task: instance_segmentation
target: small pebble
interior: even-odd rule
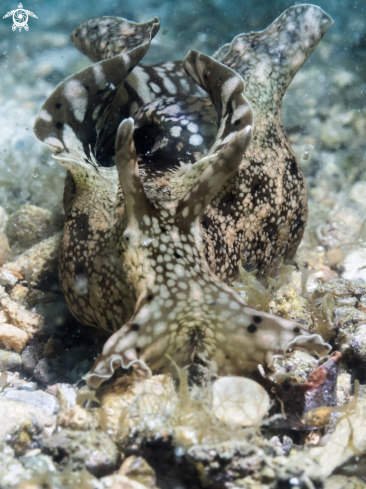
[[[5,391],[4,398],[11,400],[18,401],[33,405],[40,408],[44,411],[49,415],[53,415],[58,408],[58,404],[55,397],[40,390],[36,391],[21,390],[15,389]]]
[[[28,310],[24,307],[20,305],[9,297],[5,296],[0,299],[1,306],[8,315],[12,324],[22,330],[27,334],[29,338],[32,338],[36,333],[40,333],[44,327],[44,320],[42,316],[38,314],[32,312]]]
[[[221,421],[233,427],[250,426],[258,424],[268,412],[270,407],[270,400],[268,395],[264,388],[256,382],[250,379],[238,377],[223,377],[214,383],[213,388],[213,411],[215,416]]]
[[[120,456],[116,446],[109,436],[103,432],[94,430],[88,431],[72,430],[67,428],[54,433],[50,438],[44,438],[43,452],[49,454],[57,460],[62,452],[64,461],[68,463],[69,468],[75,470],[80,470],[85,466],[90,473],[97,477],[105,476],[116,470],[119,464]]]
[[[353,186],[351,190],[349,195],[351,200],[359,204],[363,207],[366,207],[366,181],[357,181]]]
[[[61,409],[67,409],[71,408],[75,406],[76,408],[76,393],[74,388],[69,384],[64,383],[60,383],[58,384],[57,385],[57,393],[56,395]]]
[[[362,366],[366,366],[366,324],[361,324],[363,325],[358,326],[356,330],[350,343],[350,346],[356,359],[362,362]]]
[[[339,248],[329,250],[326,254],[326,257],[327,263],[329,267],[333,267],[338,265],[342,262],[344,258],[344,254],[343,253]]]
[[[27,346],[22,353],[22,358],[24,370],[28,373],[33,374],[34,369],[35,369],[38,362],[43,358],[44,344],[43,342],[34,342]]]
[[[6,212],[4,208],[5,207],[0,206],[0,232],[3,232],[7,218]]]
[[[0,232],[0,266],[1,266],[5,263],[10,260],[11,255],[9,243],[7,238],[5,234]]]
[[[2,422],[0,424],[0,440],[4,439],[6,435],[24,423],[36,419],[45,426],[47,433],[51,434],[55,427],[54,416],[51,416],[42,409],[37,406],[28,403],[7,399],[0,395],[0,420],[6,420],[6,423]]]
[[[144,458],[135,456],[129,456],[123,463],[118,473],[138,482],[144,486],[149,489],[154,489],[156,484],[156,476],[154,471],[152,467],[148,464]]]
[[[87,411],[78,405],[76,405],[69,409],[62,411],[58,414],[57,419],[58,425],[64,428],[69,428],[73,430],[78,430],[85,431],[91,428],[93,421],[93,416]]]
[[[344,268],[344,272],[342,275],[343,278],[353,281],[356,281],[366,283],[366,251],[364,248],[360,248],[360,249],[353,251],[347,255],[342,264]]]
[[[5,287],[9,286],[10,287],[14,287],[18,281],[18,278],[14,275],[8,270],[7,269],[3,269],[0,274],[0,283]],[[1,242],[0,245],[1,247]],[[0,252],[1,254],[1,249]]]
[[[22,363],[22,361],[21,356],[17,353],[0,349],[0,372],[3,371],[21,367]]]
[[[42,476],[50,472],[56,472],[56,468],[51,458],[44,454],[40,453],[39,449],[34,449],[23,456],[19,459],[22,463],[25,468],[29,468],[33,472],[34,476]]]
[[[5,346],[3,347],[14,349],[17,353],[23,350],[29,338],[27,333],[16,327],[6,323],[2,323],[0,326],[0,345]]]
[[[118,474],[114,474],[109,476],[103,477],[101,480],[105,489],[147,489],[147,487],[140,483],[125,476]]]
[[[18,254],[23,252],[40,241],[54,234],[58,229],[58,223],[56,223],[53,214],[49,210],[39,207],[31,205],[23,205],[20,209],[10,215],[6,224],[5,231],[14,253]]]

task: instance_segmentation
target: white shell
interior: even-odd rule
[[[263,387],[255,381],[246,378],[236,377],[223,377],[213,384],[213,413],[218,419],[231,427],[250,426],[259,424],[270,408],[270,400],[269,396]]]

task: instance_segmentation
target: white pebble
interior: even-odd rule
[[[213,413],[218,419],[233,428],[243,426],[250,426],[259,424],[263,418],[268,413],[270,406],[270,400],[269,396],[263,387],[256,382],[250,379],[238,377],[223,377],[213,384]]]
[[[1,271],[0,276],[0,282],[3,286],[7,286],[14,287],[18,281],[18,278],[12,274],[9,270],[4,269],[4,270]]]

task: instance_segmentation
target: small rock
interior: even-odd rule
[[[0,345],[1,345],[7,348],[11,348],[18,352],[22,351],[26,345],[29,338],[27,333],[16,327],[6,323],[2,323],[0,326]]]
[[[38,363],[33,373],[36,379],[47,385],[62,382],[73,382],[80,379],[80,375],[72,375],[73,368],[79,364],[84,366],[88,360],[80,362],[80,360],[91,354],[90,351],[87,347],[73,347],[66,349],[61,341],[50,339],[45,346],[44,351],[44,357]]]
[[[72,463],[73,470],[80,470],[85,466],[89,472],[97,477],[107,475],[117,469],[119,458],[119,454],[117,448],[108,435],[102,432],[93,430],[85,432],[68,429],[65,429],[57,433],[54,433],[49,439],[44,439],[43,452],[56,458],[59,463],[64,464]],[[60,461],[60,456],[64,457]]]
[[[343,252],[338,248],[335,248],[328,251],[327,250],[326,257],[327,263],[329,267],[333,267],[336,266],[342,262],[344,258]]]
[[[28,305],[28,300],[30,292],[29,288],[19,283],[18,283],[9,291],[9,295],[13,301],[22,306],[24,306]]]
[[[6,225],[5,231],[9,241],[9,243],[15,254],[20,254],[32,246],[44,239],[49,237],[58,230],[58,225],[52,213],[46,209],[30,205],[24,205],[17,211],[10,215]]]
[[[333,475],[327,478],[325,482],[324,489],[365,489],[365,482],[361,479],[357,477],[353,476]]]
[[[42,383],[47,385],[51,384],[55,384],[63,379],[64,372],[60,363],[57,358],[55,359],[42,358],[37,364],[33,372],[34,377]]]
[[[57,261],[61,236],[60,232],[49,238],[44,240],[30,248],[19,256],[13,261],[5,264],[4,268],[21,274],[23,275],[26,270],[26,279],[36,283],[45,278],[57,277]]]
[[[279,316],[299,322],[308,328],[312,329],[314,321],[311,312],[308,301],[303,297],[297,293],[294,287],[289,286],[276,293],[272,302],[273,306],[272,313]]]
[[[0,350],[0,372],[6,370],[11,370],[11,369],[20,367],[22,365],[22,361],[21,356],[17,353],[9,351],[4,350]]]
[[[350,397],[352,385],[352,381],[351,383],[352,378],[350,374],[344,372],[339,375],[337,381],[337,397],[339,405],[343,405],[350,401]]]
[[[39,489],[44,488],[55,489],[74,488],[97,489],[104,489],[104,486],[85,469],[78,471],[72,471],[66,468],[62,471],[55,470],[53,471],[42,470],[49,466],[49,457],[42,454],[42,458],[39,462],[34,461],[35,465],[32,479],[28,478],[16,489]],[[51,466],[54,467],[51,460]],[[48,457],[45,460],[43,457]],[[24,458],[22,456],[22,463]]]
[[[10,433],[21,424],[31,420],[36,419],[43,424],[47,432],[48,433],[52,432],[55,426],[55,421],[53,417],[49,415],[42,409],[34,405],[22,402],[10,400],[0,396],[0,420],[6,420],[6,423],[2,422],[0,424],[0,440],[5,438],[6,435]]]
[[[37,364],[43,356],[44,346],[44,342],[35,342],[25,347],[24,351],[23,349],[22,355],[23,367],[26,372],[32,374]]]
[[[213,384],[212,392],[213,396],[212,409],[215,416],[224,423],[233,427],[249,426],[258,425],[263,418],[268,413],[270,406],[270,400],[269,396],[263,387],[256,382],[250,379],[238,377],[222,377]]]
[[[12,489],[25,480],[32,478],[32,472],[24,467],[19,460],[15,459],[10,453],[4,453],[0,452],[0,485],[1,489]]]
[[[334,121],[334,118],[331,118],[322,124],[322,128],[320,134],[320,138],[325,148],[333,150],[339,150],[342,145],[346,145],[355,138],[354,131],[350,128],[345,126],[339,121]]]
[[[271,467],[276,470],[276,489],[289,488],[304,488],[308,487],[319,488],[319,489],[323,487],[324,481],[323,471],[316,461],[312,460],[312,457],[309,457],[307,453],[300,453],[296,452],[288,457],[275,457],[271,463]]]
[[[291,451],[293,447],[293,440],[289,437],[285,435],[283,436],[282,447],[283,453],[284,455],[288,455]]]
[[[40,453],[36,455],[29,455],[26,453],[25,455],[19,458],[19,460],[25,468],[33,472],[33,477],[38,476],[43,476],[50,472],[56,472],[56,468],[51,458],[44,454]]]
[[[10,435],[10,439],[7,440],[7,443],[13,448],[14,452],[17,457],[24,455],[29,451],[38,448],[43,435],[44,428],[42,424],[37,419],[33,419],[23,423],[13,431]]]
[[[365,111],[362,111],[364,112],[360,114],[360,117],[355,118],[354,125],[359,137],[363,139],[366,139],[366,124]]]
[[[155,472],[149,464],[142,457],[130,456],[123,463],[118,473],[136,481],[143,485],[147,488],[154,489],[156,484],[156,477]]]
[[[364,367],[366,364],[366,324],[361,324],[363,325],[358,326],[356,330],[350,343],[350,347],[354,355],[358,360],[362,362]]]
[[[5,210],[4,207],[0,206],[0,232],[3,232],[7,218],[7,215]]]
[[[1,266],[9,260],[11,256],[10,248],[7,236],[4,233],[0,233],[0,266]]]
[[[122,430],[124,431],[132,429],[140,423],[142,418],[147,415],[151,417],[156,415],[157,419],[162,411],[162,403],[165,411],[169,412],[171,406],[174,406],[177,401],[177,396],[172,378],[166,375],[157,375],[149,379],[134,383],[132,379],[126,376],[119,379],[114,383],[113,387],[102,387],[100,391],[101,401],[99,412],[104,431],[118,433]]]
[[[16,326],[22,330],[28,335],[29,339],[33,337],[36,333],[40,333],[44,328],[44,321],[41,315],[29,311],[24,307],[15,302],[10,297],[6,296],[1,298],[0,303],[3,309],[7,314],[10,318],[12,325]]]
[[[118,474],[112,474],[114,475],[103,477],[101,481],[105,489],[148,489],[147,486],[140,483],[125,476]]]
[[[36,391],[20,390],[7,390],[4,396],[6,399],[13,400],[26,403],[31,404],[40,408],[49,415],[53,415],[56,409],[57,405],[57,401],[55,397],[40,390]]]
[[[74,389],[70,384],[60,383],[58,384],[57,385],[57,393],[56,395],[61,409],[68,409],[73,407],[76,406],[76,393]]]
[[[343,407],[345,415],[340,418],[334,431],[329,438],[325,447],[313,447],[308,450],[309,456],[318,462],[325,477],[329,476],[338,468],[346,469],[346,465],[350,464],[353,469],[353,473],[355,473],[355,458],[357,453],[360,456],[366,452],[366,428],[364,420],[366,415],[366,399],[359,397],[356,405],[347,404]],[[361,456],[357,468],[363,470],[364,464]]]
[[[0,274],[0,280],[1,284],[5,287],[14,287],[18,281],[19,279],[10,271],[6,269],[3,269]],[[0,245],[1,247],[1,242]],[[1,249],[0,252],[1,254]]]
[[[351,200],[359,204],[363,207],[366,207],[366,181],[357,181],[353,186],[351,190],[349,195]]]
[[[274,362],[274,366],[276,373],[274,376],[277,380],[284,378],[290,374],[291,376],[296,377],[302,381],[307,381],[308,376],[318,367],[318,360],[308,353],[303,351],[298,350],[294,350],[282,357],[275,358]]]
[[[362,230],[363,222],[359,214],[353,208],[343,205],[341,210],[336,210],[328,216],[327,220],[322,225],[318,227],[317,236],[319,238],[320,244],[328,248],[333,249],[338,248],[343,245],[347,245],[357,240]]]
[[[69,428],[73,430],[78,430],[85,431],[91,428],[93,421],[93,416],[89,412],[78,405],[77,405],[69,409],[64,410],[59,413],[57,417],[57,422],[60,427],[65,428]]]
[[[293,443],[292,439],[285,435],[283,436],[283,440],[282,444],[278,436],[273,436],[270,440],[275,447],[281,451],[283,455],[288,455],[291,451],[293,447]]]
[[[203,487],[221,487],[240,487],[242,484],[236,484],[237,480],[250,476],[254,478],[258,487],[264,487],[261,478],[263,468],[268,465],[265,461],[268,456],[272,457],[282,452],[280,448],[275,448],[270,441],[255,437],[252,441],[232,442],[209,444],[198,444],[190,448],[186,454],[186,458],[198,471],[199,478]],[[271,484],[266,487],[278,487]],[[266,475],[266,483],[268,483],[267,474]],[[277,486],[280,487],[292,487],[290,486]],[[273,474],[275,479],[277,474]]]
[[[357,249],[347,255],[342,264],[344,268],[343,278],[354,281],[361,281],[366,283],[366,249]]]
[[[342,89],[350,85],[357,83],[357,77],[355,73],[348,71],[347,71],[343,69],[336,73],[333,77],[333,82],[336,84],[338,88]]]
[[[316,299],[324,297],[328,292],[335,296],[340,296],[344,297],[351,296],[361,296],[366,294],[366,285],[349,280],[343,279],[331,280],[324,284],[318,286],[314,292],[312,298]]]
[[[0,310],[0,324],[3,323],[7,323],[9,320],[8,316],[7,316],[3,310]]]

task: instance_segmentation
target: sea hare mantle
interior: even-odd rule
[[[220,374],[248,374],[259,364],[270,367],[273,354],[283,353],[288,347],[299,347],[321,355],[330,349],[318,335],[311,335],[302,325],[252,309],[228,284],[236,277],[239,263],[248,269],[258,268],[261,278],[273,272],[281,259],[293,258],[302,236],[307,216],[306,190],[303,176],[288,142],[281,120],[281,102],[286,89],[295,74],[316,46],[333,20],[319,8],[312,5],[298,5],[287,10],[264,31],[236,36],[231,44],[224,46],[212,57],[191,50],[183,62],[170,62],[152,66],[138,65],[160,27],[158,19],[140,25],[113,16],[92,19],[80,25],[71,35],[75,45],[95,63],[61,83],[44,103],[35,124],[35,135],[55,152],[54,157],[69,170],[65,188],[65,221],[59,260],[60,282],[71,311],[82,323],[103,328],[114,333],[106,343],[88,378],[89,386],[97,387],[112,375],[115,367],[132,367],[142,375],[167,367],[167,353],[181,366],[194,362],[215,363]]]

